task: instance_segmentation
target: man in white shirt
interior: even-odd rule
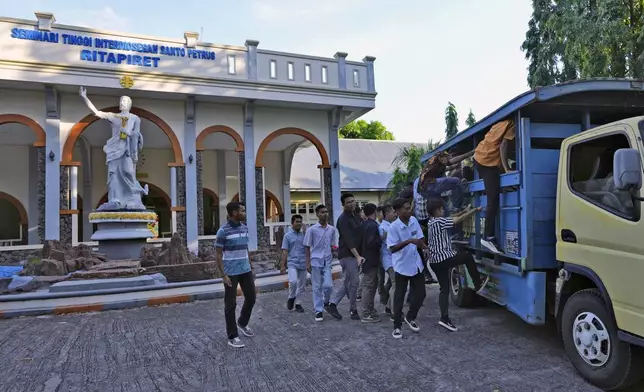
[[[394,208],[398,217],[389,228],[387,236],[387,244],[392,254],[392,262],[395,275],[395,289],[393,306],[394,324],[394,330],[391,335],[397,339],[402,338],[402,309],[406,292],[409,286],[412,294],[412,301],[404,319],[412,331],[418,332],[419,328],[415,320],[418,312],[426,296],[423,272],[424,266],[418,251],[426,248],[424,237],[421,227],[416,218],[412,217],[411,204],[408,200],[399,199],[394,202]]]

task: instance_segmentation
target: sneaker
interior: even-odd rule
[[[295,298],[289,298],[287,302],[287,309],[289,310],[294,310]]]
[[[317,312],[315,315],[315,320],[316,322],[320,322],[323,321],[323,313],[321,312]]]
[[[489,251],[493,253],[499,254],[503,254],[502,253],[497,247],[495,244],[493,239],[481,239],[481,245]]]
[[[452,332],[456,332],[458,330],[457,327],[452,324],[451,320],[447,317],[443,318],[441,318],[439,322],[439,325]]]
[[[295,305],[295,311],[299,313],[303,313],[304,311],[303,307],[299,304]]]
[[[392,314],[389,318],[391,322],[394,322],[395,320]]]
[[[362,323],[376,323],[381,321],[379,317],[375,314],[371,313],[364,315],[361,320]]]
[[[386,307],[385,308],[385,313],[388,315],[392,315],[392,310],[390,308]]]
[[[402,331],[400,329],[396,328],[392,333],[392,337],[396,339],[401,339],[403,335],[402,336]]]
[[[228,341],[228,345],[235,348],[241,348],[245,347],[245,346],[238,337],[234,337],[236,338],[230,339]]]
[[[485,288],[489,281],[490,277],[489,275],[484,275],[483,280],[482,278],[480,285],[474,290],[478,293],[480,293],[483,288]]]
[[[404,319],[412,331],[417,332],[420,330],[420,329],[415,320],[409,320],[405,317]]]
[[[425,279],[425,283],[426,285],[437,284],[438,282],[434,279],[430,277]],[[407,303],[410,303],[410,301],[408,298]]]
[[[325,308],[326,312],[328,313],[334,318],[338,320],[340,320],[342,319],[342,315],[338,312],[337,308],[338,307],[334,304],[329,303]]]
[[[358,313],[357,310],[354,310],[350,311],[350,318],[353,320],[361,320],[361,318]]]
[[[361,301],[361,297],[359,294],[356,298],[356,301]]]
[[[254,334],[251,329],[247,326],[241,326],[238,322],[238,329],[241,330],[244,335],[248,337],[253,337],[254,335]]]

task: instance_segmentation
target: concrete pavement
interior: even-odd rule
[[[420,334],[403,328],[404,339],[396,340],[391,337],[392,323],[387,320],[377,324],[362,324],[347,318],[337,322],[326,315],[322,323],[314,323],[309,286],[303,303],[307,313],[299,314],[285,310],[286,291],[260,294],[250,323],[257,336],[245,339],[246,349],[233,349],[227,345],[223,315],[223,301],[219,299],[190,303],[72,315],[31,317],[0,320],[0,391],[16,392],[169,391],[317,391],[348,392],[371,391],[520,392],[539,391],[592,392],[598,390],[588,385],[576,374],[565,356],[559,340],[550,327],[530,327],[508,312],[493,305],[468,310],[452,307],[452,319],[460,328],[459,332],[451,333],[438,327],[437,287],[428,287],[428,296],[419,316]],[[346,298],[340,307],[343,314],[348,315]]]

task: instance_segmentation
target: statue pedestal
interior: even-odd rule
[[[98,230],[92,235],[91,240],[99,242],[99,252],[105,254],[107,258],[112,260],[131,259],[138,259],[140,256],[141,248],[146,245],[148,237],[153,239],[154,235],[148,226],[149,223],[154,223],[157,217],[156,213],[148,211],[102,211],[89,214],[89,223],[98,225]]]

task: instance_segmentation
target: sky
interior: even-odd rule
[[[464,123],[470,108],[479,120],[506,102],[527,90],[527,62],[521,49],[531,12],[531,0],[404,0],[395,5],[392,0],[331,0],[313,1],[291,0],[212,0],[208,1],[184,0],[173,2],[166,0],[82,0],[31,0],[27,1],[2,1],[0,13],[4,16],[35,20],[34,11],[53,12],[58,23],[123,32],[181,39],[185,31],[204,31],[200,41],[243,46],[246,39],[260,40],[259,48],[329,57],[339,51],[349,53],[348,60],[361,61],[366,55],[375,56],[376,109],[364,116],[364,120],[380,120],[394,135],[397,141],[422,142],[444,139],[444,112],[448,102],[454,103],[459,113],[460,130],[465,129]]]

